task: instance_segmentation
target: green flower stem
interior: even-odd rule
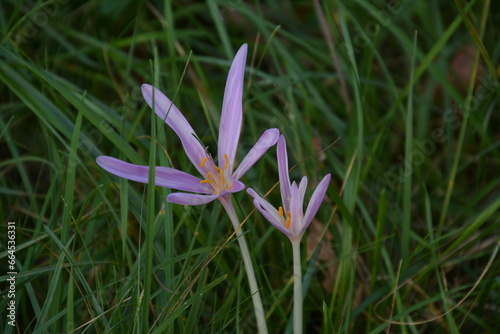
[[[265,315],[262,302],[259,291],[252,262],[250,256],[247,244],[240,227],[240,223],[234,208],[231,197],[230,195],[226,195],[219,198],[219,199],[227,213],[236,232],[237,240],[238,240],[249,283],[255,314],[257,321],[258,330],[260,334],[268,334],[265,318]]]
[[[294,286],[294,314],[293,318],[294,328],[294,334],[301,334],[303,326],[303,306],[302,283],[302,271],[301,267],[300,244],[300,240],[295,240],[297,241],[292,241],[293,257]]]

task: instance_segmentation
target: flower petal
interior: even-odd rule
[[[155,167],[155,184],[159,186],[180,190],[196,192],[210,194],[212,191],[212,187],[204,183],[200,183],[200,179],[187,173],[168,167]],[[99,156],[96,160],[97,164],[107,171],[120,177],[139,182],[148,183],[149,173],[149,166],[141,166],[128,163],[112,157],[104,156]]]
[[[240,134],[242,123],[242,108],[243,86],[246,57],[247,55],[247,44],[243,44],[240,48],[235,57],[230,68],[226,83],[222,107],[222,111],[219,129],[218,152],[218,159],[219,167],[223,168],[226,162],[224,155],[227,155],[229,162],[228,170],[231,175]]]
[[[278,170],[280,185],[280,190],[283,204],[285,211],[290,211],[290,181],[288,169],[288,165],[286,145],[286,141],[283,135],[280,135],[277,145],[277,152]]]
[[[307,177],[305,176],[303,176],[299,184],[299,189],[300,203],[304,203],[304,200],[307,187],[308,181]]]
[[[261,136],[239,165],[233,175],[234,178],[237,179],[241,178],[262,156],[271,146],[275,145],[278,139],[279,135],[279,129],[267,129]]]
[[[293,181],[290,190],[291,191],[290,196],[291,197],[290,202],[290,207],[291,223],[290,228],[296,239],[300,239],[302,235],[300,233],[302,225],[303,217],[303,198],[301,198],[298,187],[295,181]]]
[[[154,93],[155,105],[154,109],[155,113],[169,125],[176,133],[180,139],[187,156],[199,172],[204,176],[205,172],[203,168],[199,166],[201,162],[207,155],[206,151],[191,126],[182,114],[172,102],[159,90],[147,84],[143,84],[142,89],[143,97],[152,109],[153,91],[154,88]]]
[[[290,207],[292,217],[291,228],[294,232],[296,236],[302,237],[303,232],[301,232],[303,223],[304,211],[303,212],[304,204],[304,199],[308,181],[306,176],[303,176],[300,182],[298,188],[295,182],[292,183],[291,192],[291,209]]]
[[[312,195],[306,210],[303,220],[303,224],[301,233],[302,235],[309,225],[316,214],[322,202],[325,195],[330,182],[331,176],[330,174],[327,174],[318,185]]]
[[[242,182],[238,180],[233,180],[233,183],[229,191],[227,192],[233,193],[238,192],[246,188],[245,184]]]
[[[273,216],[261,206],[261,202],[257,201],[259,200],[254,199],[253,204],[254,202],[254,205],[265,218],[275,227],[280,231],[286,235],[290,240],[294,239],[293,235],[290,229],[287,229],[283,224],[273,220]]]
[[[247,193],[253,197],[253,198],[259,202],[260,206],[264,207],[264,209],[269,213],[267,214],[272,216],[272,220],[279,224],[283,226],[284,218],[280,216],[277,209],[273,206],[266,200],[259,196],[252,188],[247,188]]]
[[[278,211],[268,202],[264,199],[259,196],[252,188],[248,188],[246,192],[254,198],[253,202],[255,206],[268,221],[279,230],[290,238],[293,238],[292,231],[284,226],[285,219],[279,215]]]
[[[204,195],[188,193],[172,193],[167,196],[167,202],[183,205],[201,205],[206,204],[214,200],[223,195],[224,194],[208,195]]]

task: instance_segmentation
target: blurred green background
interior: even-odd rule
[[[4,1],[0,2],[0,285],[2,289],[0,326],[4,333],[144,333],[144,328],[153,333],[255,333],[256,326],[245,274],[229,222],[218,202],[194,208],[165,203],[169,189],[156,188],[154,203],[147,199],[147,186],[115,177],[96,166],[95,157],[104,154],[138,164],[148,164],[152,139],[158,165],[171,166],[196,174],[173,131],[153,115],[141,96],[140,84],[153,83],[176,103],[206,145],[214,152],[226,75],[235,52],[244,43],[249,43],[244,100],[244,125],[238,154],[240,160],[266,128],[277,127],[287,138],[292,179],[309,176],[311,190],[326,173],[333,173],[327,196],[303,241],[304,317],[306,333],[496,333],[500,301],[500,269],[497,254],[500,232],[500,118],[499,111],[500,7],[496,1],[315,1],[87,1]],[[288,241],[255,211],[247,193],[236,194],[240,218],[248,217],[243,227],[250,246],[271,333],[291,333],[292,286],[291,249]],[[274,147],[241,180],[260,193],[268,192],[278,180]],[[16,224],[16,327],[8,325],[8,221]],[[151,300],[143,300],[146,276],[152,277]],[[153,268],[144,267],[146,251],[153,252]],[[270,202],[280,204],[278,187],[269,193]],[[146,229],[148,219],[154,223],[153,231]]]

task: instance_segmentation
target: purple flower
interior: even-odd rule
[[[305,213],[303,212],[304,202],[304,198],[307,186],[307,176],[303,177],[298,186],[295,181],[291,184],[288,172],[288,164],[285,138],[282,134],[278,139],[277,150],[278,169],[282,204],[278,210],[268,202],[262,198],[252,189],[248,187],[247,191],[254,199],[254,205],[269,222],[286,235],[287,235],[292,242],[301,240],[302,236],[317,212],[324,197],[332,175],[327,174],[318,185],[312,195]]]
[[[176,169],[165,167],[155,167],[155,184],[164,187],[185,191],[193,193],[172,193],[166,198],[169,202],[186,205],[199,205],[208,203],[222,196],[243,190],[246,186],[238,180],[245,174],[268,149],[276,143],[279,135],[278,129],[267,129],[235,170],[236,151],[242,124],[242,101],[244,72],[248,45],[244,44],[237,53],[230,68],[225,88],[219,132],[218,149],[218,166],[198,138],[194,131],[183,115],[169,99],[157,89],[147,84],[142,85],[143,96],[148,104],[177,134],[189,159],[202,176],[202,179]],[[127,179],[144,183],[148,183],[149,167],[131,164],[109,156],[99,156],[96,161],[104,169],[113,174]]]

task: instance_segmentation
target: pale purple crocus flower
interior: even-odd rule
[[[185,191],[192,193],[173,193],[168,195],[167,202],[185,205],[199,205],[208,203],[225,195],[243,190],[245,186],[239,179],[245,174],[268,149],[276,143],[279,135],[279,129],[267,129],[235,170],[235,159],[242,123],[242,101],[244,72],[248,45],[244,44],[237,53],[230,68],[225,88],[219,132],[218,149],[218,165],[216,165],[212,157],[200,141],[192,128],[180,111],[166,96],[157,89],[147,84],[142,85],[143,96],[150,107],[154,109],[155,113],[169,125],[179,137],[189,159],[202,176],[201,180],[197,177],[176,169],[167,167],[155,167],[155,185]],[[148,184],[149,167],[131,164],[112,157],[100,156],[96,161],[102,168],[115,175],[131,180]]]
[[[305,231],[316,214],[325,195],[331,178],[331,174],[327,174],[318,185],[312,195],[305,213],[303,212],[304,203],[304,199],[308,181],[306,176],[303,177],[298,185],[295,181],[291,183],[289,177],[286,144],[285,138],[282,134],[278,139],[277,150],[277,157],[282,205],[277,209],[267,201],[261,197],[252,189],[248,187],[247,191],[254,199],[254,205],[269,222],[288,237],[293,242],[300,242]]]
[[[293,254],[294,300],[293,326],[295,334],[301,334],[303,329],[303,307],[302,278],[300,248],[302,236],[316,214],[325,195],[331,178],[331,174],[327,174],[320,182],[314,191],[311,197],[305,213],[303,212],[304,204],[304,199],[307,186],[307,176],[303,177],[298,186],[295,181],[290,183],[288,168],[288,163],[285,138],[282,134],[278,139],[277,150],[278,172],[279,176],[282,205],[277,209],[264,199],[257,194],[253,189],[249,188],[246,190],[254,199],[254,205],[268,221],[287,236],[291,240]]]
[[[219,128],[218,151],[218,164],[216,164],[183,115],[171,101],[157,89],[147,84],[142,85],[142,92],[146,101],[159,117],[165,121],[177,134],[189,159],[202,176],[200,178],[176,169],[167,167],[155,167],[155,184],[164,187],[188,192],[190,193],[179,192],[170,194],[166,197],[168,202],[184,205],[202,205],[217,199],[221,202],[231,221],[239,243],[243,260],[246,270],[253,302],[259,334],[267,334],[267,327],[265,321],[265,315],[250,255],[232,200],[231,194],[242,190],[246,187],[239,179],[251,168],[270,147],[276,144],[279,136],[279,129],[269,129],[264,132],[235,170],[235,163],[236,153],[243,119],[242,110],[243,83],[247,51],[248,47],[245,43],[237,52],[229,71],[224,94],[221,119]],[[103,168],[111,173],[124,178],[148,184],[149,174],[149,167],[131,164],[109,156],[99,156],[96,161]]]

